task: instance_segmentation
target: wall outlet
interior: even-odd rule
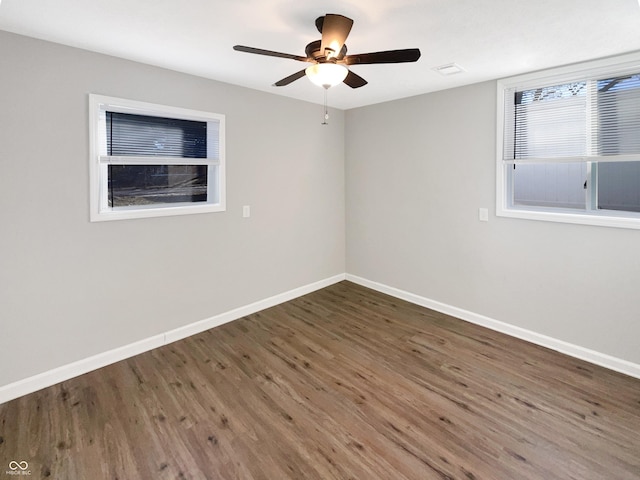
[[[486,208],[479,208],[479,213],[478,211],[479,219],[480,221],[487,222],[488,220],[488,209]]]

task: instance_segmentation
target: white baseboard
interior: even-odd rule
[[[162,346],[164,335],[160,334],[139,341],[68,364],[35,375],[0,387],[0,404],[19,397],[56,384],[69,379],[103,367],[110,364]]]
[[[299,297],[339,282],[345,280],[345,274],[341,274],[282,293],[221,314],[126,345],[20,380],[0,387],[0,404],[8,401],[117,362],[204,331]]]
[[[232,321],[257,312],[305,295],[342,281],[346,279],[346,274],[341,274],[282,293],[250,304],[201,321],[172,330],[165,333],[165,344],[171,343]]]
[[[640,379],[640,365],[547,336],[420,296],[415,294],[349,274],[340,274],[335,276],[276,295],[218,315],[86,358],[0,387],[0,404],[100,368],[190,336],[299,297],[347,279],[352,282],[412,303],[542,346],[633,377]]]
[[[409,302],[418,305],[509,335],[568,355],[636,378],[640,378],[640,365],[547,336],[462,309],[436,301],[405,291],[347,273],[346,280]]]

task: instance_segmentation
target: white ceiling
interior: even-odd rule
[[[339,13],[355,20],[347,42],[350,54],[419,47],[423,55],[416,64],[358,65],[352,70],[370,82],[356,91],[342,84],[329,90],[329,104],[338,108],[347,109],[580,61],[640,50],[640,6],[637,0],[292,0],[2,0],[0,6],[0,29],[256,89],[322,104],[323,91],[304,78],[284,87],[272,87],[274,82],[304,68],[305,64],[291,60],[235,52],[232,47],[237,44],[302,55],[306,44],[321,37],[314,26],[315,18],[326,13]],[[453,62],[459,63],[466,71],[447,78],[432,69]]]

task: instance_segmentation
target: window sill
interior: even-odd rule
[[[137,207],[133,209],[121,208],[99,212],[92,212],[90,220],[95,222],[134,219],[156,217],[174,216],[183,215],[222,212],[226,210],[224,204],[208,204],[204,205],[186,205],[166,206],[158,207],[152,206],[144,208]]]
[[[584,210],[579,210],[543,211],[539,208],[532,210],[525,207],[508,209],[498,206],[496,210],[496,216],[533,220],[563,223],[588,225],[632,229],[640,229],[640,216],[636,217],[630,217],[628,212],[617,214],[613,211],[607,211],[603,213],[588,213]]]

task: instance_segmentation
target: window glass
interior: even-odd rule
[[[203,165],[109,165],[108,197],[109,207],[126,207],[157,204],[191,202],[207,202],[207,166]]]
[[[603,162],[598,165],[597,173],[598,179],[598,187],[597,192],[599,209],[634,212],[640,212],[640,161],[635,162]]]
[[[585,164],[576,162],[570,163],[514,164],[513,177],[513,205],[518,206],[534,206],[579,209],[584,209],[586,205],[585,184],[587,177],[587,168]]]

